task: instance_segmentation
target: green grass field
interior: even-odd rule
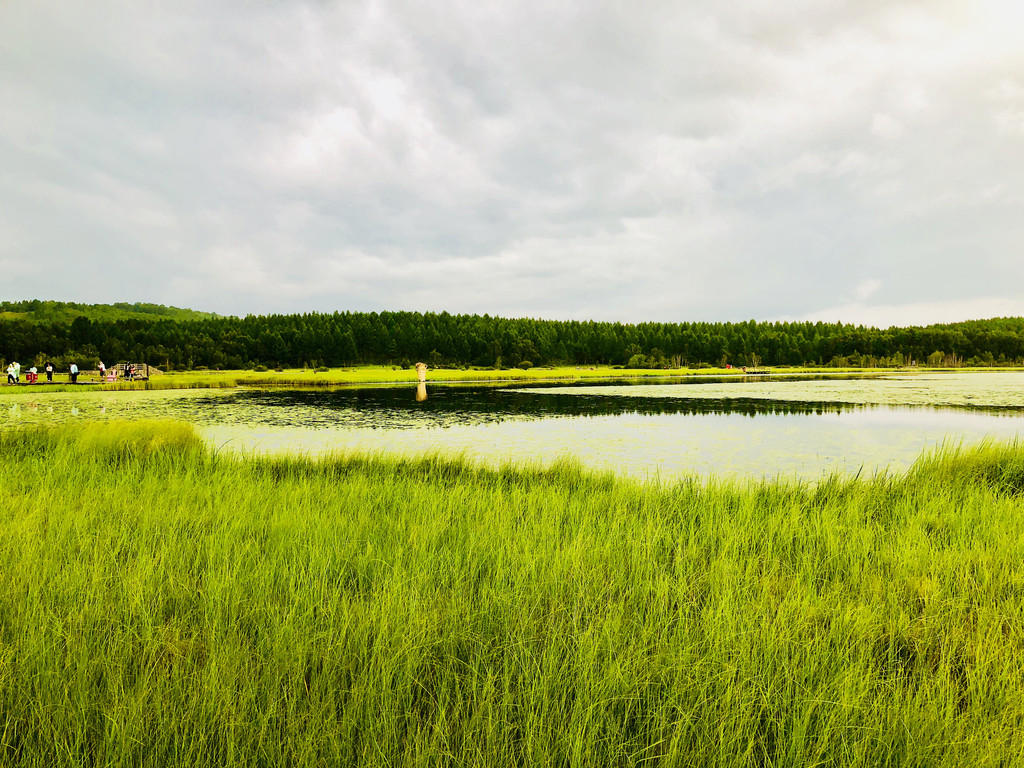
[[[53,383],[33,386],[33,391],[44,392],[70,391],[83,387],[108,390],[222,388],[245,387],[300,389],[339,386],[360,386],[399,383],[416,383],[416,370],[389,366],[368,365],[333,369],[318,373],[310,369],[289,369],[263,372],[243,371],[186,371],[155,375],[148,381],[100,383],[95,372],[82,372],[77,387],[69,384],[67,373],[57,374]],[[683,379],[696,376],[743,376],[741,369],[627,369],[609,366],[565,366],[552,368],[514,369],[430,369],[427,382],[432,384],[607,380],[622,379]],[[810,375],[817,374],[840,375],[869,375],[892,372],[892,369],[851,369],[783,367],[771,369],[775,375]],[[0,385],[0,393],[22,390],[26,387],[7,387]]]
[[[0,766],[390,765],[1010,766],[1024,764],[1024,446],[986,446],[924,458],[907,476],[835,480],[813,485],[755,483],[647,485],[585,472],[571,463],[487,469],[438,458],[406,461],[354,456],[326,459],[218,457],[182,424],[148,422],[0,432]]]
[[[220,388],[242,386],[269,388],[300,388],[401,383],[416,383],[417,371],[407,368],[368,365],[333,369],[317,373],[310,369],[287,369],[280,371],[186,371],[155,375],[150,381],[99,383],[95,372],[82,373],[79,386],[87,385],[109,389],[157,389]],[[429,383],[482,382],[520,382],[554,380],[564,381],[594,379],[668,377],[676,378],[692,376],[698,373],[731,374],[739,371],[722,369],[630,370],[608,366],[580,367],[567,366],[558,368],[512,369],[431,369],[428,374]],[[66,391],[71,388],[66,374],[58,374],[52,384],[39,384],[39,390]]]

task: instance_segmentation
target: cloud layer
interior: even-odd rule
[[[273,3],[14,2],[0,6],[7,43],[0,55],[0,297],[93,301],[146,300],[229,313],[396,309],[630,321],[816,318],[884,325],[1024,313],[1021,204],[1024,199],[1024,51],[1016,40],[1024,15],[1015,2],[835,0],[602,3],[288,2]]]

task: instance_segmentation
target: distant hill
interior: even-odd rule
[[[85,317],[92,321],[108,322],[127,319],[191,321],[216,318],[217,314],[155,304],[122,302],[110,304],[86,304],[71,302],[32,300],[11,302],[7,301],[0,302],[0,320],[25,320],[35,323],[70,323],[79,317]]]

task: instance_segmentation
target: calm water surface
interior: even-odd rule
[[[691,474],[725,476],[786,476],[813,479],[829,472],[906,468],[925,450],[943,443],[973,443],[986,438],[1013,439],[1024,434],[1024,372],[966,374],[926,374],[863,379],[737,379],[724,382],[499,387],[426,385],[426,400],[418,400],[416,386],[322,391],[196,390],[144,392],[83,392],[42,394],[24,388],[0,399],[0,429],[39,422],[59,422],[94,429],[93,420],[171,418],[189,421],[219,450],[249,452],[296,452],[314,455],[328,452],[378,450],[404,454],[441,450],[487,461],[549,461],[571,454],[591,466],[646,477],[670,479]]]

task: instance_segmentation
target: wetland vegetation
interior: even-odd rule
[[[1024,760],[1024,601],[1023,446],[990,444],[926,456],[906,474],[835,478],[815,484],[744,480],[647,484],[585,471],[571,462],[489,468],[451,459],[236,457],[214,453],[186,425],[144,422],[0,431],[0,765],[375,765],[1015,765]]]

